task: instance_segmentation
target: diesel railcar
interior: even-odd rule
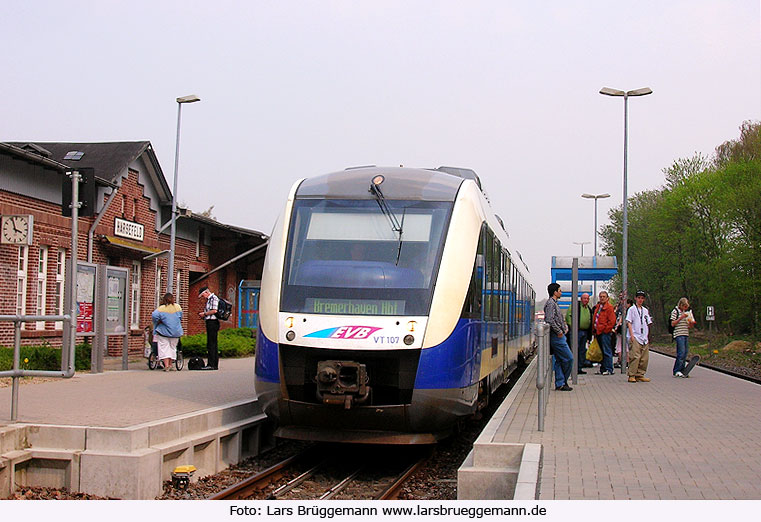
[[[277,423],[276,436],[303,440],[398,444],[429,444],[447,436],[459,420],[479,410],[534,346],[532,329],[535,294],[528,280],[528,268],[512,246],[502,220],[493,213],[473,170],[445,167],[431,169],[360,167],[296,181],[271,236],[262,276],[254,385],[264,411]]]

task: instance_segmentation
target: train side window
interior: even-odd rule
[[[466,298],[463,306],[462,317],[472,319],[481,319],[483,290],[484,286],[483,278],[485,270],[485,261],[484,250],[485,236],[484,232],[485,228],[482,227],[478,242],[476,256]]]
[[[491,297],[493,282],[493,244],[494,240],[493,233],[487,229],[484,235],[485,268],[484,291],[483,301],[484,311],[484,319],[487,321],[491,320],[492,308],[492,302]]]
[[[491,304],[491,321],[500,321],[500,310],[499,301],[501,282],[501,267],[500,262],[501,246],[499,241],[495,236],[493,243],[493,256],[492,261],[493,265],[492,272],[493,277],[492,281]]]

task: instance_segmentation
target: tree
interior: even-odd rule
[[[728,332],[761,334],[758,307],[752,304],[761,292],[761,123],[744,122],[740,129],[740,138],[721,143],[712,159],[697,153],[691,158],[677,160],[663,171],[666,183],[661,189],[635,194],[629,201],[628,276],[631,290],[642,289],[648,291],[653,315],[660,318],[683,296],[689,297],[694,309],[702,310],[705,305],[715,306],[719,326]],[[602,228],[601,235],[604,252],[622,258],[622,207],[616,207],[609,212],[610,223]],[[620,277],[613,282],[614,289],[620,290]],[[695,314],[701,323],[703,314]]]

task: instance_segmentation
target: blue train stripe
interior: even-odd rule
[[[255,361],[255,374],[257,378],[263,381],[273,383],[279,383],[278,343],[270,340],[263,334],[261,328],[258,328]]]
[[[460,319],[451,335],[444,342],[439,345],[422,350],[415,383],[415,389],[442,389],[463,388],[473,384],[479,380],[481,357],[481,352],[480,348],[483,322],[469,319]]]

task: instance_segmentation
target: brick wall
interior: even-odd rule
[[[156,212],[150,208],[150,199],[144,195],[137,171],[130,169],[118,192],[94,233],[92,263],[107,263],[132,270],[134,261],[138,261],[141,266],[139,328],[130,328],[129,351],[132,355],[143,354],[143,328],[151,323],[151,313],[156,307],[156,280],[157,266],[162,269],[161,294],[165,288],[168,265],[168,257],[142,261],[148,253],[114,246],[103,240],[103,235],[114,235],[114,221],[117,217],[143,224],[145,228],[143,245],[161,250],[169,249],[170,238],[168,232],[159,236],[156,230]],[[48,246],[46,314],[52,314],[55,309],[56,257],[59,250],[64,248],[70,257],[71,218],[62,217],[60,206],[0,190],[0,214],[32,214],[34,218],[33,245],[28,247],[26,310],[27,315],[36,313],[37,286],[37,264],[41,246]],[[201,245],[200,256],[196,256],[196,242],[177,237],[175,248],[175,268],[181,275],[179,301],[185,311],[198,306],[197,292],[189,296],[183,289],[187,289],[191,265],[196,270],[209,271],[209,247]],[[0,245],[0,314],[16,315],[16,288],[19,247],[14,245]],[[27,323],[22,333],[22,345],[47,344],[60,347],[62,331],[52,322],[48,322],[38,330],[36,323]],[[96,218],[89,217],[79,219],[78,258],[86,262],[88,232]],[[13,323],[0,323],[0,345],[9,346],[13,344]],[[204,332],[204,325],[190,320],[192,314],[185,312],[182,325],[187,333]],[[122,337],[114,337],[109,340],[108,355],[119,356],[122,350]],[[128,280],[128,292],[132,289]],[[80,343],[85,338],[78,337]]]

